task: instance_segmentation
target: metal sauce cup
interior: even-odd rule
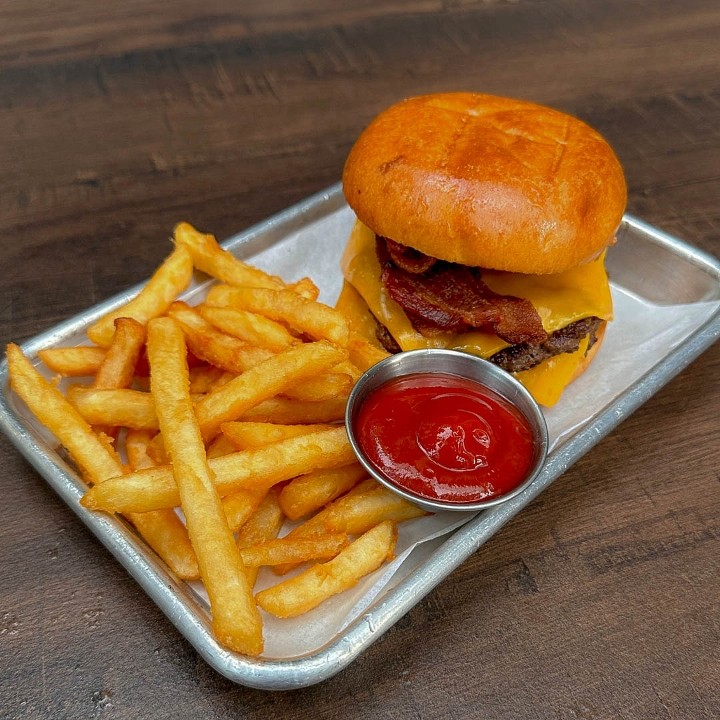
[[[351,444],[360,462],[372,477],[386,487],[427,510],[476,511],[500,504],[519,494],[532,483],[544,465],[548,450],[548,433],[545,418],[538,404],[524,386],[511,375],[489,362],[469,353],[444,349],[423,349],[403,352],[390,356],[372,367],[360,377],[350,394],[345,413],[345,424]],[[368,458],[357,438],[355,430],[358,413],[366,398],[378,388],[393,379],[418,373],[439,373],[461,377],[476,382],[499,395],[517,409],[530,425],[534,438],[534,450],[530,467],[525,478],[511,490],[503,494],[479,501],[463,503],[445,501],[423,497],[399,487],[382,473]]]

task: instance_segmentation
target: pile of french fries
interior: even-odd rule
[[[173,250],[136,297],[88,327],[89,345],[46,348],[38,356],[50,373],[41,373],[14,343],[6,348],[12,388],[38,420],[56,436],[89,486],[81,502],[87,509],[121,514],[178,578],[202,581],[208,595],[215,638],[225,647],[254,657],[263,652],[262,610],[279,617],[294,617],[315,608],[326,599],[349,588],[394,556],[398,523],[424,514],[421,510],[372,481],[356,461],[342,423],[347,397],[357,376],[387,354],[362,333],[352,314],[318,302],[318,288],[307,277],[291,284],[243,262],[220,247],[214,238],[182,222],[175,229]],[[192,307],[178,299],[190,285],[196,270],[217,280],[199,305]],[[256,593],[254,588],[260,567],[271,567],[278,581]]]

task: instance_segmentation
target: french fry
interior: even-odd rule
[[[242,450],[260,447],[281,441],[286,439],[324,430],[336,429],[334,425],[311,424],[305,425],[288,425],[259,422],[248,422],[232,421],[222,424],[221,429],[222,434],[227,437],[237,450]]]
[[[189,372],[190,380],[190,394],[203,394],[209,392],[215,385],[227,373],[220,368],[208,365],[203,365],[190,368]]]
[[[317,300],[320,293],[319,289],[311,279],[307,277],[303,277],[295,283],[291,283],[288,287],[301,296],[311,300]]]
[[[276,538],[283,525],[284,517],[278,501],[276,488],[272,488],[264,497],[252,514],[246,519],[237,533],[236,540],[242,556],[242,549],[268,541]],[[255,585],[259,568],[246,564],[246,570],[251,586]]]
[[[345,548],[333,559],[325,563],[314,565],[296,576],[256,594],[256,602],[264,610],[282,618],[293,617],[309,611],[328,598],[354,586],[365,576],[375,571],[384,562],[393,557],[397,536],[395,525],[391,522],[383,522],[369,530]]]
[[[173,572],[180,578],[186,580],[197,580],[200,576],[197,559],[186,528],[176,513],[171,508],[145,513],[130,514],[131,521],[146,541],[165,561]],[[125,445],[130,469],[135,470],[151,467],[155,464],[146,452],[152,436],[152,432],[141,430],[129,430],[126,436]]]
[[[388,520],[399,522],[426,515],[427,512],[384,487],[378,487],[375,489],[341,498],[328,508],[322,519],[326,530],[330,532],[343,532],[353,535],[361,534],[380,522]]]
[[[176,246],[166,259],[136,296],[126,304],[105,315],[88,328],[87,334],[91,341],[101,347],[109,347],[115,331],[114,320],[120,317],[130,317],[145,325],[150,319],[162,315],[179,294],[189,286],[193,272],[192,258],[186,248]]]
[[[363,372],[384,359],[390,356],[388,352],[361,338],[353,336],[350,341],[348,347],[350,355],[350,361]]]
[[[217,389],[226,384],[237,375],[228,371],[224,371],[210,386],[209,390],[206,392],[211,392]],[[259,361],[262,362],[262,360]]]
[[[137,429],[158,430],[159,426],[153,398],[148,392],[124,388],[118,389],[98,389],[77,385],[69,388],[67,392],[67,398],[88,423],[99,426],[117,426]]]
[[[325,533],[327,534],[304,538],[280,538],[241,548],[241,556],[246,567],[255,567],[270,566],[288,563],[301,563],[314,560],[327,560],[336,556],[349,542],[347,535],[340,533]]]
[[[94,432],[88,423],[54,385],[41,376],[17,345],[10,343],[7,347],[7,358],[11,387],[24,402],[35,416],[58,440],[66,449],[85,477],[92,483],[99,483],[124,473],[124,469],[118,458]]]
[[[353,383],[362,375],[362,371],[349,359],[333,367],[333,372],[341,373],[349,375],[352,379]],[[348,354],[349,352],[349,345],[348,347]]]
[[[52,432],[66,449],[87,479],[95,483],[101,483],[124,472],[124,468],[116,456],[56,388],[39,374],[16,345],[8,345],[7,352],[9,371],[12,388],[25,402],[40,422]],[[184,527],[167,518],[164,510],[157,514],[128,514],[128,518],[140,534],[180,577],[190,578],[197,577],[191,554],[181,545]]]
[[[378,485],[376,481],[369,479],[362,482],[296,527],[287,535],[291,537],[307,537],[315,535],[321,535],[326,532],[343,532],[350,535],[360,535],[379,523],[385,521],[399,522],[427,515],[425,511],[383,487]],[[275,566],[274,571],[278,574],[284,574],[295,568],[293,564]]]
[[[127,517],[146,542],[180,579],[190,581],[200,579],[200,572],[196,556],[188,535],[186,527],[174,511],[169,509],[163,509],[146,513],[128,513]]]
[[[217,490],[221,497],[241,489],[268,488],[278,483],[320,468],[339,467],[356,461],[344,427],[339,427],[333,430],[322,431],[288,439],[265,447],[242,451],[210,460],[209,465],[215,476]],[[170,467],[162,466],[113,478],[88,490],[81,501],[84,506],[94,510],[143,512],[166,507],[176,507],[181,500]]]
[[[137,364],[145,342],[145,327],[132,318],[122,318],[114,320],[115,332],[112,341],[103,360],[96,373],[91,387],[101,389],[117,389],[129,387],[133,381]],[[98,426],[93,429],[114,438],[117,434],[117,428],[110,426]]]
[[[325,506],[351,489],[361,480],[367,477],[367,472],[358,462],[343,467],[314,471],[306,475],[295,478],[283,488],[280,494],[280,504],[285,514],[289,519],[296,520]]]
[[[129,467],[133,471],[155,466],[156,464],[148,453],[148,448],[154,436],[154,431],[137,429],[139,430],[129,430],[126,435],[125,442],[125,450]]]
[[[357,484],[345,493],[343,497],[349,497],[370,491],[375,490],[380,487],[380,484],[372,478],[368,477]]]
[[[229,528],[207,459],[189,393],[189,374],[187,366],[185,340],[180,326],[170,318],[157,318],[148,323],[148,355],[151,371],[151,388],[167,451],[172,461],[173,473],[192,544],[198,560],[202,579],[210,600],[214,633],[220,643],[234,650],[255,656],[263,650],[262,624],[235,540]]]
[[[336,364],[345,356],[343,350],[326,342],[316,342],[297,345],[269,358],[231,380],[220,388],[214,390],[197,403],[195,410],[197,418],[204,440],[209,441],[219,432],[222,424],[236,419],[255,406],[285,390],[299,381],[317,374]]]
[[[353,378],[347,373],[329,372],[325,374],[305,379],[303,382],[294,384],[281,393],[285,396],[303,402],[315,402],[342,399],[347,399],[354,383]]]
[[[116,389],[129,387],[132,383],[137,363],[145,341],[145,326],[131,318],[121,317],[114,321],[115,329],[113,339],[101,364],[98,368],[92,386],[99,389]]]
[[[197,310],[182,302],[173,302],[167,313],[181,324],[188,346],[195,356],[215,366],[232,373],[239,374],[249,369],[272,356],[272,352],[266,349],[251,346],[238,339],[218,330],[203,318]]]
[[[286,287],[282,280],[259,269],[246,264],[220,246],[213,235],[200,232],[187,222],[181,222],[174,228],[174,238],[177,245],[186,248],[192,257],[193,264],[196,268],[217,279],[227,284],[242,286],[281,289]]]
[[[85,377],[94,375],[104,360],[106,352],[103,348],[92,346],[78,346],[76,347],[63,347],[43,349],[38,352],[38,356],[52,372],[65,377]]]
[[[209,459],[220,457],[236,451],[237,449],[233,443],[224,435],[220,434],[211,442],[207,449],[207,453],[206,454]]]
[[[150,458],[152,459],[156,466],[169,464],[169,459],[166,452],[162,435],[159,431],[153,438],[148,447],[147,452]]]
[[[199,306],[201,316],[219,330],[257,347],[263,347],[274,352],[280,352],[300,342],[282,325],[261,315],[236,308]]]
[[[222,503],[223,507],[229,527],[234,532],[244,526],[257,510],[264,499],[272,489],[263,486],[256,488],[240,489],[229,494],[222,498]]]
[[[303,424],[330,423],[343,420],[347,398],[340,397],[321,401],[304,401],[281,397],[275,397],[265,401],[243,413],[240,419],[244,421],[257,422],[273,422],[281,424]]]
[[[226,285],[212,287],[205,302],[209,306],[227,306],[236,307],[263,315],[273,320],[286,323],[292,328],[317,340],[326,339],[340,346],[346,346],[349,340],[349,329],[347,321],[340,312],[324,304],[302,297],[290,290],[273,290],[261,288],[233,287]]]

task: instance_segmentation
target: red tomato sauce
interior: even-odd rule
[[[439,373],[418,373],[390,381],[369,394],[358,413],[355,429],[358,441],[373,465],[394,484],[421,497],[455,503],[477,502],[505,494],[514,488],[526,477],[532,462],[534,443],[532,430],[527,420],[511,403],[479,383],[454,375]]]

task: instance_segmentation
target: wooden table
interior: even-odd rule
[[[338,180],[348,148],[372,115],[399,98],[430,91],[466,89],[530,98],[576,114],[598,128],[614,146],[628,174],[629,211],[711,253],[720,254],[720,7],[705,0],[654,3],[626,0],[547,0],[419,2],[181,0],[110,3],[4,3],[0,18],[0,341],[21,341],[147,277],[166,251],[173,223],[184,218],[224,238]],[[0,443],[2,600],[0,604],[0,718],[402,718],[705,719],[720,717],[720,440],[720,346],[715,345],[605,439],[347,669],[324,684],[278,695],[235,686],[208,667],[131,579],[3,437]]]

